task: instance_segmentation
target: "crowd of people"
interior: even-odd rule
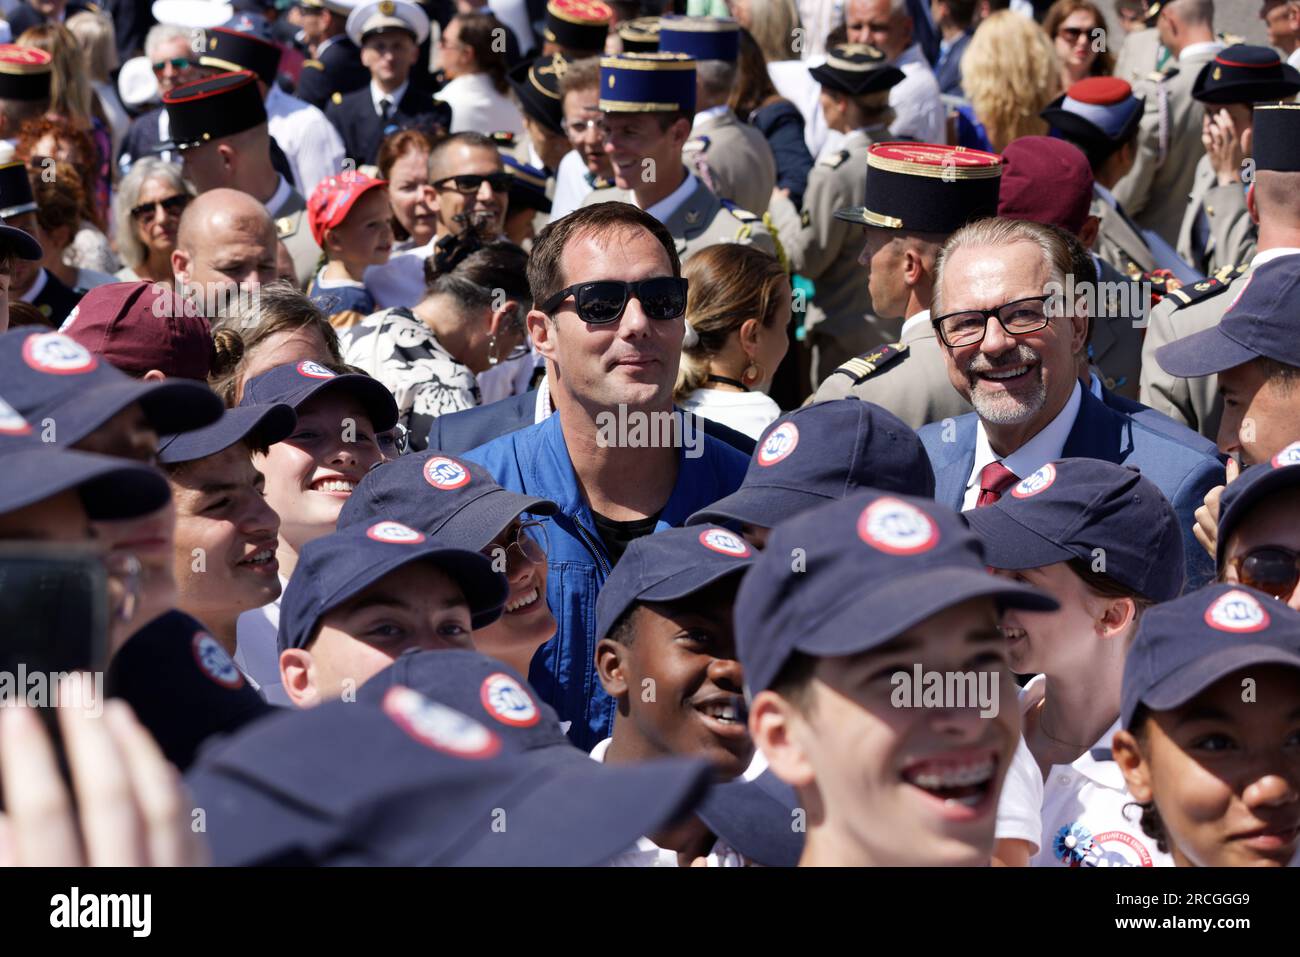
[[[1300,1],[1263,0],[1267,47],[1219,32],[1212,0],[1121,0],[1105,12],[1090,0],[526,0],[180,0],[87,7],[61,0],[1,0],[0,62],[0,602],[23,626],[0,642],[0,705],[0,735],[0,862],[16,864],[842,866],[1287,866],[1300,857],[1300,240]],[[12,675],[48,674],[39,694]]]

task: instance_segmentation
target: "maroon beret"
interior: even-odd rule
[[[169,285],[144,281],[104,284],[86,292],[60,331],[120,370],[138,378],[154,368],[169,377],[206,380],[210,372],[214,353],[210,323],[176,295]]]
[[[1010,143],[1002,153],[1003,169],[999,191],[998,216],[1060,227],[1077,237],[1089,214],[1093,193],[1094,178],[1087,157],[1078,147],[1062,139],[1043,136],[1024,136]]]

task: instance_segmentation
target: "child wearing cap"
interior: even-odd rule
[[[1267,462],[1252,466],[1225,487],[1219,506],[1216,559],[1219,581],[1244,584],[1271,595],[1300,611],[1300,442],[1290,444]]]
[[[603,587],[597,601],[596,672],[605,691],[615,700],[617,709],[612,736],[600,742],[591,752],[594,759],[614,764],[640,762],[670,756],[706,758],[713,764],[717,780],[730,780],[745,772],[755,751],[747,729],[743,678],[735,647],[731,613],[741,576],[751,564],[754,552],[739,535],[715,526],[669,529],[633,541]],[[636,866],[686,865],[703,856],[712,867],[738,864],[737,855],[717,842],[703,822],[694,818],[669,832],[647,837],[614,863]]]
[[[1135,801],[1141,806],[1141,829],[1181,866],[1287,866],[1295,863],[1300,842],[1300,621],[1300,614],[1261,592],[1238,585],[1215,584],[1155,608],[1145,616],[1125,665],[1120,729],[1114,736],[1113,751]]]
[[[387,263],[394,241],[387,182],[351,171],[320,181],[308,201],[309,222],[313,237],[322,250],[325,262],[311,282],[307,295],[337,325],[349,326],[375,311],[375,301],[362,283],[366,267]],[[357,314],[341,320],[340,313]]]
[[[1060,607],[1054,612],[1009,611],[1001,621],[1010,663],[1016,673],[1036,675],[1018,694],[1026,750],[1019,751],[1020,788],[1007,790],[999,807],[999,863],[1038,866],[1167,866],[1172,862],[1143,833],[1128,808],[1132,800],[1108,746],[1118,725],[1120,691],[1126,655],[1146,609],[1177,597],[1184,584],[1183,542],[1176,513],[1155,485],[1136,471],[1096,459],[1066,458],[1042,466],[992,504],[964,513],[983,544],[987,563],[1001,575],[1051,594]]]
[[[471,632],[498,619],[509,590],[504,578],[483,555],[445,543],[393,519],[377,519],[347,527],[308,544],[284,592],[278,640],[285,692],[295,705],[306,708],[341,696],[349,700],[358,687],[404,652],[414,648],[472,650]]]
[[[265,455],[254,454],[253,466],[265,476],[265,500],[280,518],[276,556],[282,585],[292,576],[304,545],[334,531],[342,506],[365,474],[383,459],[376,435],[394,427],[398,411],[390,393],[378,382],[364,375],[338,374],[314,361],[306,360],[275,367],[245,382],[240,408],[283,403],[293,408],[298,418],[293,431],[283,440],[270,445]],[[279,600],[240,615],[237,627],[237,661],[272,703],[288,703],[280,686],[276,635],[281,623]]]
[[[987,574],[979,544],[956,513],[933,501],[868,490],[806,511],[777,527],[744,579],[736,598],[735,627],[748,698],[750,732],[775,775],[796,790],[806,832],[801,865],[987,865],[993,852],[997,799],[1019,737],[1019,711],[999,703],[1015,687],[997,621],[1007,608],[1053,609],[1057,603],[1031,588]],[[953,697],[922,693],[937,678]]]

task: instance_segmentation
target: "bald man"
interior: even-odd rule
[[[201,194],[222,187],[244,192],[262,204],[273,219],[277,235],[287,246],[294,263],[296,280],[300,289],[305,289],[313,274],[321,252],[311,235],[307,218],[305,200],[274,167],[271,157],[271,141],[266,122],[246,130],[209,141],[183,151],[185,173]]]
[[[240,292],[245,294],[277,278],[277,232],[275,224],[264,206],[246,192],[228,188],[216,188],[204,192],[189,204],[180,220],[176,245],[171,261],[176,290],[197,304],[211,321],[219,318],[228,302]]]

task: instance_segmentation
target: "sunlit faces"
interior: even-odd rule
[[[547,567],[543,541],[534,536],[521,544],[532,549],[532,561],[518,543],[523,520],[516,518],[482,551],[500,569],[502,559],[509,587],[508,597],[501,618],[474,633],[473,642],[475,650],[512,665],[522,674],[527,675],[532,657],[538,647],[554,635],[556,623],[547,601]]]
[[[993,599],[980,598],[946,609],[878,648],[849,657],[818,659],[800,708],[771,691],[760,692],[751,704],[750,728],[777,775],[796,788],[809,820],[808,853],[812,862],[868,865],[969,866],[988,864],[993,849],[995,816],[1001,786],[1019,737],[1019,713]],[[1000,706],[992,717],[981,719],[978,704],[965,708],[899,708],[892,703],[894,673],[911,671],[918,663],[925,671],[986,673],[998,683]]]
[[[996,571],[1000,576],[1029,585],[1049,594],[1060,603],[1060,609],[1053,612],[1034,612],[1017,609],[1007,611],[1002,618],[1002,627],[1007,639],[1006,649],[1011,669],[1020,674],[1046,674],[1054,676],[1066,676],[1100,668],[1104,664],[1099,656],[1112,655],[1122,659],[1126,651],[1125,642],[1109,642],[1099,647],[1093,639],[1101,638],[1102,620],[1111,601],[1092,593],[1081,578],[1064,562],[1036,568],[1012,571]]]
[[[177,248],[173,254],[173,271],[178,281],[199,291],[206,297],[218,290],[251,290],[275,280],[277,273],[277,241],[274,224],[268,216],[249,216],[219,213],[212,216],[207,228],[197,233],[190,249]]]
[[[159,44],[151,54],[154,63],[164,64],[161,69],[154,68],[154,76],[157,82],[160,94],[166,94],[177,86],[200,79],[209,72],[200,66],[189,39],[184,36],[171,38]],[[189,65],[178,69],[174,62],[187,61]]]
[[[612,165],[611,172],[619,189],[635,190],[660,181],[671,182],[681,164],[681,150],[689,132],[689,123],[677,118],[665,129],[657,115],[649,113],[605,113],[602,122],[604,148]]]
[[[383,89],[394,90],[407,80],[420,51],[412,35],[401,29],[386,29],[364,37],[361,53],[362,64],[369,70],[373,78]]]
[[[457,191],[448,183],[433,188],[429,202],[437,217],[439,234],[461,233],[468,224],[485,224],[489,233],[498,234],[504,231],[504,222],[508,205],[508,192],[497,193],[492,190],[490,183],[485,180],[476,192],[468,194]],[[438,156],[436,169],[430,171],[431,183],[444,182],[446,178],[461,175],[486,175],[502,172],[504,165],[497,150],[457,143],[445,148]]]
[[[1286,866],[1296,854],[1300,835],[1300,670],[1272,665],[1248,668],[1223,678],[1179,709],[1150,713],[1136,735],[1121,730],[1114,739],[1115,753],[1134,799],[1141,804],[1153,801],[1178,866]],[[1243,693],[1246,680],[1254,682],[1253,695]]]
[[[762,378],[751,386],[765,392],[770,387],[772,378],[789,350],[789,338],[788,327],[793,315],[792,302],[792,292],[788,284],[784,282],[771,323],[755,322],[754,331],[754,349],[751,360],[762,371]]]
[[[1254,360],[1219,373],[1218,384],[1223,401],[1223,410],[1217,440],[1220,451],[1239,459],[1243,468],[1265,461],[1298,437],[1295,384],[1277,379],[1268,379],[1269,364],[1262,360]]]
[[[287,649],[280,656],[282,683],[297,706],[307,706],[336,698],[359,687],[407,650],[471,649],[471,613],[461,588],[446,574],[429,563],[416,562],[397,569],[355,597],[328,612],[321,621],[316,638],[304,649]]]
[[[353,205],[343,223],[326,231],[325,241],[330,257],[368,265],[379,265],[388,261],[393,242],[389,203],[386,189],[369,189]]]
[[[152,205],[152,212],[143,220],[134,220],[134,227],[138,239],[149,251],[169,255],[176,245],[180,214],[176,212],[169,212],[164,208],[160,209],[157,204],[178,194],[178,190],[167,180],[157,178],[146,181],[140,190],[136,206]]]
[[[1221,569],[1221,580],[1228,582],[1240,582],[1237,563],[1248,553],[1256,549],[1267,547],[1279,548],[1300,554],[1300,489],[1290,488],[1272,493],[1256,503],[1234,527],[1224,549],[1224,563]],[[1300,584],[1285,599],[1290,607],[1300,610]]]
[[[673,755],[703,757],[714,763],[719,779],[731,779],[745,771],[755,750],[746,725],[748,714],[743,694],[743,671],[737,657],[731,616],[737,583],[735,578],[712,585],[680,601],[642,604],[633,609],[625,643],[601,641],[597,649],[597,669],[606,691],[618,701],[619,711],[611,754],[617,749],[623,758],[642,760]]]
[[[344,502],[364,475],[382,459],[372,424],[362,404],[344,391],[326,389],[298,407],[296,428],[289,438],[270,447],[266,455],[255,455],[253,464],[265,477],[266,501],[281,519],[280,537],[295,553],[310,541],[334,530]]]
[[[902,276],[904,252],[901,241],[894,231],[881,228],[867,227],[864,245],[858,260],[859,265],[868,270],[868,286],[874,311],[884,319],[900,319],[905,317],[909,295],[909,290]]]
[[[429,203],[431,190],[428,184],[428,153],[421,150],[409,150],[393,163],[389,172],[388,198],[394,217],[410,236],[410,244],[416,247],[424,245],[432,239],[438,218]]]
[[[327,366],[337,360],[330,352],[318,327],[307,323],[298,328],[273,333],[262,340],[244,355],[243,382],[247,382],[261,374],[280,365],[310,360]]]
[[[585,324],[578,316],[571,296],[558,307],[550,319],[537,311],[529,312],[528,323],[535,349],[553,364],[564,390],[584,405],[593,409],[614,409],[621,403],[638,410],[668,405],[677,373],[684,330],[684,318],[657,321],[646,318],[638,298],[631,297],[619,321],[600,325]],[[614,279],[631,281],[673,274],[666,250],[652,234],[639,227],[628,227],[603,235],[583,233],[571,238],[560,259],[564,286],[591,280]]]
[[[1094,14],[1090,10],[1081,9],[1073,12],[1057,27],[1054,43],[1057,54],[1070,76],[1077,80],[1086,76],[1097,56],[1096,41],[1101,39],[1100,35],[1094,37],[1094,31],[1100,27]]]
[[[279,519],[263,499],[263,476],[252,466],[250,450],[242,441],[215,455],[177,467],[169,475],[177,516],[174,558],[180,608],[204,622],[232,620],[238,613],[273,602],[281,594],[276,553]]]
[[[891,17],[890,0],[850,0],[845,9],[845,22],[848,42],[872,45],[881,50],[889,60],[893,60],[907,48],[911,41],[912,31],[910,20],[905,13]]]
[[[563,114],[566,133],[573,148],[578,151],[589,173],[597,176],[612,177],[611,161],[605,151],[603,130],[599,108],[599,89],[597,85],[586,89],[566,92],[563,99]]]
[[[981,419],[992,425],[1017,425],[1029,428],[1043,412],[1058,413],[1076,384],[1076,354],[1083,346],[1087,328],[1087,315],[1053,318],[1043,330],[1013,337],[994,319],[987,321],[983,338],[972,344],[954,348],[942,347],[952,386],[969,397]],[[1016,242],[1003,246],[963,246],[950,256],[944,269],[941,305],[944,314],[977,309],[994,309],[1011,301],[1043,295],[1053,275],[1037,243]]]

